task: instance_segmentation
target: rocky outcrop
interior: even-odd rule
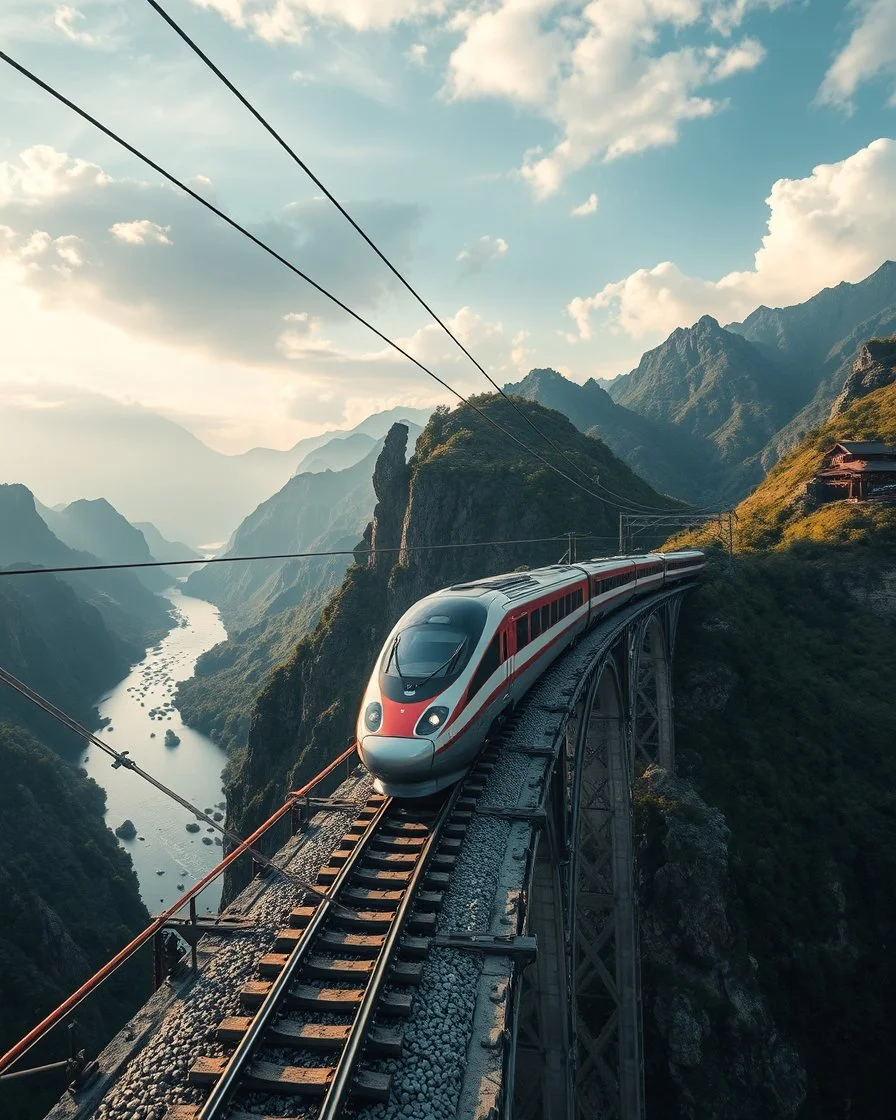
[[[679,1100],[665,1113],[686,1120],[790,1120],[797,1115],[806,1096],[807,1076],[797,1052],[779,1034],[761,990],[756,963],[736,937],[729,911],[728,828],[722,813],[705,805],[690,783],[655,766],[647,771],[636,792],[639,845],[640,924],[646,1035],[648,1039],[648,1079],[673,1086]]]
[[[387,435],[381,452],[376,461],[373,476],[373,486],[377,499],[370,531],[370,545],[372,553],[368,560],[369,566],[381,570],[394,566],[397,551],[401,544],[403,520],[407,506],[410,483],[410,470],[406,462],[408,431],[407,424],[395,423]]]
[[[115,830],[115,835],[121,839],[129,840],[136,838],[137,832],[134,823],[129,819],[125,819]]]
[[[862,398],[879,389],[896,382],[896,336],[886,339],[871,339],[860,347],[850,373],[832,406],[829,419],[833,419],[846,410],[854,401]]]

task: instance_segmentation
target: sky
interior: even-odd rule
[[[670,332],[709,313],[724,323],[741,319],[757,306],[797,303],[827,285],[860,280],[896,253],[896,8],[892,0],[246,0],[160,0],[164,6],[279,131],[499,383],[517,380],[533,367],[551,366],[577,381],[625,373]],[[0,417],[21,408],[62,408],[97,395],[162,413],[227,454],[260,445],[282,448],[325,428],[348,427],[381,408],[451,401],[451,395],[292,273],[0,60]],[[242,224],[465,395],[489,386],[300,170],[144,0],[4,0],[0,14],[1,48]]]

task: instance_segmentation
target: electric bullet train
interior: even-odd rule
[[[627,601],[697,575],[705,568],[705,553],[696,550],[598,559],[578,564],[563,564],[487,578],[446,588],[422,599],[405,613],[387,638],[364,695],[357,725],[358,751],[379,792],[401,798],[427,797],[458,781],[464,775],[496,721],[512,707],[553,662],[585,630]]]

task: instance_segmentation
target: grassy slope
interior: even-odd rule
[[[852,404],[844,413],[810,433],[799,446],[780,461],[751,495],[737,507],[736,547],[739,551],[782,548],[799,541],[888,545],[896,538],[896,506],[873,507],[869,504],[828,503],[807,514],[802,501],[803,488],[821,466],[824,454],[838,439],[877,439],[896,444],[896,384],[876,391]],[[706,542],[712,535],[688,534],[686,540]]]

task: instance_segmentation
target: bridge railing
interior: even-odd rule
[[[165,927],[186,906],[194,907],[196,897],[295,809],[301,806],[302,800],[329,778],[344,764],[351,766],[351,758],[358,746],[353,742],[350,746],[301,788],[290,792],[284,804],[219,862],[215,867],[184,893],[177,903],[155,917],[150,924],[12,1047],[0,1057],[0,1080],[23,1076],[29,1071],[9,1073],[10,1068],[68,1017],[73,1011],[143,947],[162,932]],[[52,1068],[67,1063],[56,1063]]]

